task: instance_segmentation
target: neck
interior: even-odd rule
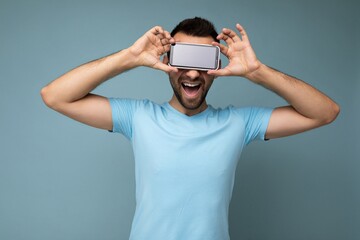
[[[172,98],[169,102],[169,103],[173,108],[182,113],[188,116],[192,116],[200,113],[207,109],[208,106],[205,99],[204,101],[199,107],[192,109],[184,107],[178,100],[174,94]]]

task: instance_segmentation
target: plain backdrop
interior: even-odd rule
[[[219,31],[224,27],[234,28],[237,21],[245,27],[259,59],[266,64],[302,79],[329,95],[341,106],[341,114],[333,124],[305,133],[282,139],[253,143],[245,150],[238,164],[235,185],[230,210],[230,233],[232,239],[257,240],[360,240],[360,160],[359,123],[360,119],[359,28],[359,2],[348,0],[266,0],[179,1],[79,0],[0,0],[0,236],[1,240],[98,240],[128,239],[135,205],[134,161],[130,144],[123,136],[92,128],[73,121],[47,108],[43,103],[39,94],[42,87],[62,74],[76,66],[126,48],[153,26],[160,25],[169,31],[182,19],[197,16],[209,18]],[[114,78],[94,91],[105,96],[139,98],[147,98],[159,103],[169,100],[172,94],[166,73],[146,68],[139,68]],[[241,78],[217,78],[209,94],[207,101],[215,107],[233,106],[275,106],[287,104],[274,94]]]

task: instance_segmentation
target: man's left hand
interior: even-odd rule
[[[226,28],[225,27],[222,31],[217,37],[218,40],[224,40],[227,46],[216,42],[213,43],[213,45],[219,46],[222,53],[228,58],[229,62],[227,66],[221,69],[208,71],[208,74],[218,76],[238,76],[245,77],[255,71],[260,67],[261,63],[257,58],[246,33],[244,28],[240,24],[236,24],[236,27],[240,34],[240,36],[230,29]]]

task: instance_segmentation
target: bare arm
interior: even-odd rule
[[[274,92],[286,100],[291,106],[280,107],[276,108],[272,114],[266,133],[266,139],[277,138],[292,135],[325,125],[335,120],[339,112],[339,106],[331,99],[310,85],[298,79],[285,74],[279,71],[262,64],[257,58],[251,46],[247,35],[243,27],[238,24],[236,26],[241,35],[241,39],[234,31],[224,28],[217,38],[223,40],[227,43],[227,46],[216,43],[213,45],[218,45],[223,53],[229,58],[229,64],[223,69],[212,71],[208,73],[219,76],[241,76]]]
[[[160,60],[160,56],[169,50],[169,45],[174,41],[168,32],[164,31],[161,27],[154,27],[146,33],[130,47],[126,49],[108,56],[82,65],[66,73],[49,84],[41,90],[41,95],[47,106],[71,118],[91,126],[103,129],[112,130],[112,123],[111,110],[107,98],[90,93],[98,86],[112,77],[139,66],[145,66],[150,67],[164,71],[175,71],[177,70],[164,64]]]
[[[248,76],[250,80],[274,92],[286,100],[291,106],[280,107],[276,108],[271,116],[266,135],[268,139],[283,137],[299,133],[325,125],[331,123],[337,116],[339,112],[339,106],[331,99],[310,85],[300,80],[271,68],[264,65],[261,65],[257,70]]]

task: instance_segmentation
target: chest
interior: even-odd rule
[[[233,172],[244,146],[245,132],[245,127],[241,119],[227,119],[220,121],[209,122],[209,119],[204,120],[202,124],[198,122],[193,124],[189,121],[185,122],[178,122],[167,119],[163,119],[159,120],[147,115],[134,117],[133,136],[132,142],[136,164],[139,166],[139,170],[144,172],[159,173],[163,172],[170,173],[182,173],[186,175],[200,174],[204,172],[211,176],[216,176],[221,175],[227,172]]]

